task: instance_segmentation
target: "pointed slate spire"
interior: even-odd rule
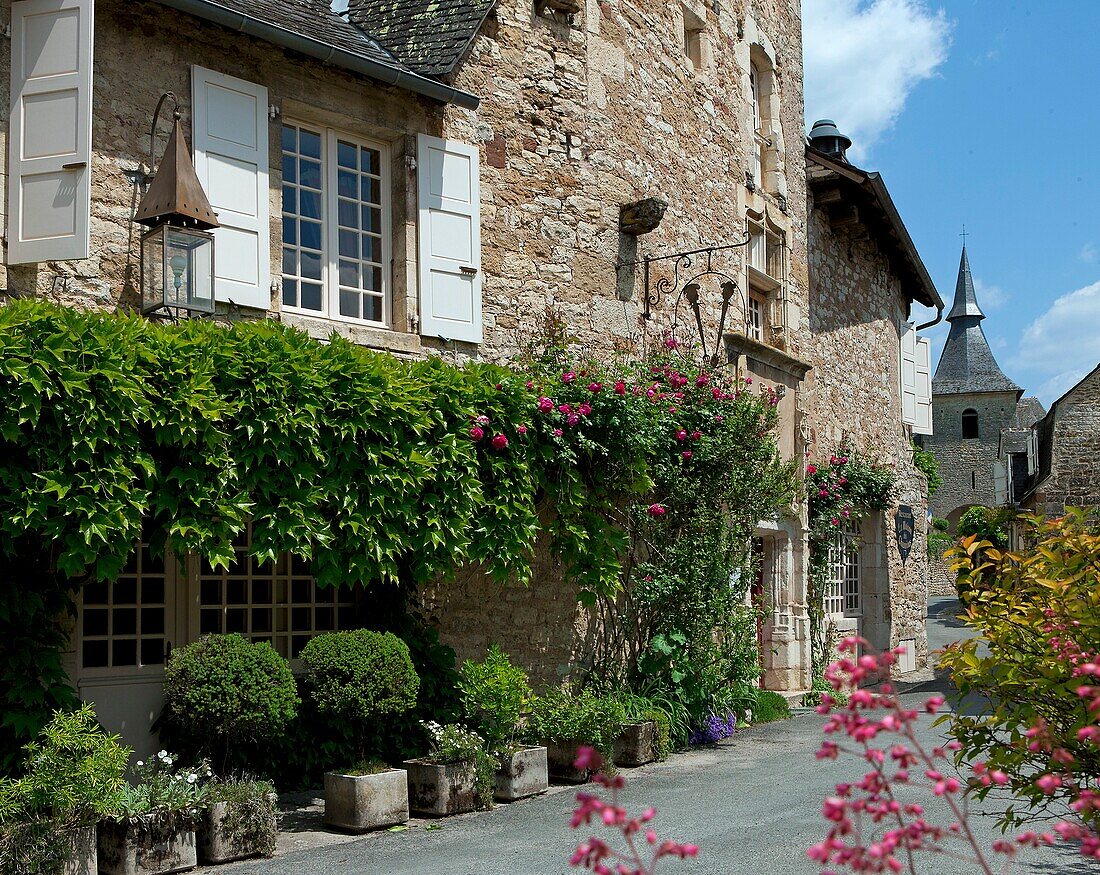
[[[962,253],[953,306],[947,318],[949,322],[963,316],[974,316],[984,320],[985,316],[978,305],[966,248],[964,243]]]
[[[992,354],[980,323],[986,318],[978,304],[966,249],[964,243],[953,305],[947,318],[951,325],[949,335],[940,357],[932,383],[933,395],[942,395],[987,392],[1016,392],[1018,397],[1023,390],[1003,373]]]

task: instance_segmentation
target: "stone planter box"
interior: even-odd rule
[[[157,817],[144,817],[121,823],[109,820],[100,822],[98,836],[98,872],[102,875],[159,875],[189,870],[197,865],[195,832],[188,828],[174,826]]]
[[[65,831],[64,840],[70,844],[70,854],[69,859],[62,870],[62,875],[97,875],[98,868],[97,839],[97,832],[94,824]]]
[[[645,721],[626,725],[614,744],[614,761],[616,765],[627,767],[641,766],[659,760],[658,739],[658,727],[654,721]]]
[[[547,749],[543,747],[534,747],[521,750],[509,755],[504,755],[499,758],[500,764],[496,774],[496,782],[494,796],[496,800],[509,802],[539,794],[548,790],[548,764]]]
[[[196,831],[198,857],[204,863],[218,864],[258,856],[270,855],[271,849],[260,846],[256,839],[232,835],[227,828],[226,821],[231,819],[241,803],[215,802],[205,811]],[[273,835],[277,829],[276,815],[273,810],[265,825]]]
[[[577,770],[574,766],[577,754],[577,749],[586,743],[578,741],[557,742],[553,741],[546,741],[549,776],[558,781],[566,783],[585,783],[591,779],[592,770]]]
[[[409,799],[406,771],[401,769],[393,769],[370,775],[346,775],[330,771],[324,775],[324,791],[325,801],[324,824],[351,832],[363,832],[405,823],[409,818]]]
[[[408,774],[409,798],[412,811],[419,814],[435,817],[453,815],[474,811],[478,805],[476,785],[476,769],[474,763],[470,761],[439,765],[424,759],[416,759],[403,762]]]

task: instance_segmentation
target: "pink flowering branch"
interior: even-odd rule
[[[597,822],[622,833],[626,847],[625,851],[615,850],[603,839],[592,837],[578,845],[570,860],[570,866],[587,868],[597,875],[653,875],[660,860],[666,857],[684,859],[697,857],[697,845],[678,843],[670,840],[660,841],[655,831],[647,825],[655,818],[656,810],[650,806],[639,817],[630,817],[625,808],[619,805],[619,793],[626,784],[621,775],[610,777],[599,771],[603,765],[601,753],[590,747],[580,747],[574,765],[579,771],[598,770],[593,780],[610,792],[610,801],[606,801],[598,795],[582,791],[577,794],[578,805],[571,818],[571,827],[575,829]],[[639,836],[643,835],[645,844],[639,847]],[[648,858],[643,860],[643,850]]]
[[[876,655],[857,655],[864,639],[846,638],[838,645],[843,657],[828,667],[825,676],[834,690],[852,689],[847,706],[834,711],[835,700],[826,694],[817,712],[830,716],[824,727],[825,735],[846,737],[847,743],[826,739],[816,754],[818,759],[836,759],[842,754],[856,756],[871,766],[859,782],[836,784],[836,795],[825,799],[822,811],[830,826],[826,840],[809,848],[808,856],[823,865],[842,866],[859,873],[916,873],[914,853],[927,851],[972,863],[986,875],[994,875],[993,857],[982,847],[971,826],[960,780],[946,773],[950,753],[959,749],[957,741],[928,751],[914,732],[921,712],[903,706],[890,684],[883,684],[877,692],[859,688],[859,684],[888,673],[902,648]],[[946,804],[954,820],[946,828],[928,821],[922,804],[899,802],[894,789],[898,784],[923,789]],[[1030,831],[992,843],[992,853],[1004,855],[1004,871],[1020,848],[1053,844],[1053,834]],[[971,786],[1007,785],[1008,775],[978,762],[971,766]],[[935,715],[944,703],[943,696],[930,696],[922,710]]]

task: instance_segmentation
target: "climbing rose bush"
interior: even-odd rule
[[[571,827],[575,829],[597,823],[621,833],[626,848],[618,851],[603,839],[592,837],[578,845],[569,861],[571,866],[587,869],[599,875],[652,875],[663,858],[689,859],[697,857],[699,848],[695,845],[660,839],[650,824],[656,816],[656,810],[650,807],[634,818],[618,802],[619,793],[627,784],[621,775],[610,777],[601,771],[604,764],[603,756],[592,747],[579,747],[574,765],[577,770],[597,770],[594,781],[610,793],[609,801],[596,794],[583,791],[577,794],[577,807],[571,818]]]
[[[916,855],[921,852],[948,856],[969,862],[986,875],[1004,871],[1021,849],[1054,844],[1056,835],[1079,842],[1083,856],[1099,858],[1100,840],[1083,822],[1060,821],[1051,832],[1026,831],[994,841],[990,849],[982,846],[971,828],[965,798],[968,794],[1009,784],[1008,774],[984,761],[972,762],[960,773],[951,762],[962,746],[955,740],[928,750],[916,737],[915,727],[922,714],[935,715],[945,703],[941,695],[929,697],[921,710],[905,708],[889,683],[874,691],[858,686],[888,671],[904,648],[876,655],[857,655],[868,642],[852,636],[839,643],[842,658],[829,666],[825,676],[835,691],[850,689],[848,704],[838,709],[832,696],[825,694],[817,712],[829,716],[824,728],[827,738],[816,753],[817,759],[834,760],[846,754],[866,762],[867,770],[857,781],[837,783],[834,796],[825,798],[821,812],[829,825],[827,838],[808,849],[808,856],[825,867],[823,875],[845,868],[858,873],[916,873]],[[939,801],[951,816],[946,825],[932,821],[921,802],[901,802],[897,796],[903,787],[907,797]],[[1055,776],[1047,776],[1043,782],[1055,787]]]

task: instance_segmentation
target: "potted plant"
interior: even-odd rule
[[[354,728],[359,762],[345,772],[326,772],[324,778],[325,824],[358,833],[404,823],[409,818],[409,802],[406,772],[368,759],[367,740],[370,727],[381,718],[407,712],[415,706],[420,683],[406,644],[393,634],[361,630],[327,633],[312,638],[302,652],[306,686],[319,714],[330,719],[344,721]]]
[[[427,756],[407,761],[403,764],[408,772],[409,794],[412,811],[429,816],[444,816],[458,814],[492,806],[497,762],[486,750],[484,739],[478,734],[458,724],[442,725],[432,722],[423,724],[429,735],[431,748]]]
[[[191,869],[197,864],[195,828],[201,816],[204,793],[204,780],[213,774],[206,762],[195,768],[179,768],[174,756],[163,750],[147,762],[137,761],[134,771],[138,782],[124,789],[122,800],[115,811],[100,823],[98,841],[99,875],[159,875]]]
[[[36,740],[25,747],[24,775],[17,779],[0,779],[0,872],[18,871],[16,860],[32,871],[57,872],[67,875],[95,875],[97,868],[96,822],[121,802],[131,749],[122,745],[118,736],[104,733],[90,707],[86,705],[73,712],[57,711]]]
[[[619,766],[634,767],[665,759],[670,752],[670,718],[648,698],[630,693],[623,693],[616,697],[623,707],[625,721],[622,729],[614,744],[614,763]]]
[[[188,756],[210,758],[219,773],[245,767],[244,755],[278,739],[296,716],[299,704],[296,683],[288,662],[267,643],[253,643],[237,633],[205,636],[172,652],[165,669],[166,736]]]
[[[203,863],[221,863],[257,856],[271,857],[275,852],[277,832],[277,797],[274,786],[270,782],[243,778],[215,779],[206,786],[204,798],[205,806],[197,831],[198,855]]]
[[[582,746],[592,747],[601,753],[610,769],[614,743],[625,721],[625,709],[616,699],[600,697],[588,690],[576,694],[555,690],[533,699],[530,718],[525,731],[528,736],[542,741],[547,748],[549,773],[551,777],[570,783],[583,783],[591,778],[591,770],[575,768],[576,750]]]
[[[514,666],[497,645],[493,645],[481,664],[468,660],[461,666],[459,688],[466,720],[486,739],[487,750],[497,759],[494,799],[501,801],[512,801],[545,792],[549,785],[546,747],[523,744],[516,739],[519,726],[532,697],[527,675],[521,668]]]

